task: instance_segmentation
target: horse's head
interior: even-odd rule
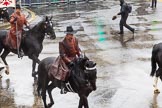
[[[85,66],[85,70],[86,76],[88,80],[89,81],[91,86],[92,86],[93,90],[96,90],[97,86],[96,88],[96,84],[97,74],[96,63],[92,61],[87,60],[89,61],[86,61]]]
[[[8,9],[6,8],[0,8],[0,17],[4,19],[5,17],[8,22],[9,22],[9,18]]]
[[[93,90],[96,90],[96,83],[97,75],[96,62],[95,64],[92,60],[91,62],[88,57],[84,55],[85,56],[81,56],[77,58],[76,59],[74,63],[75,64],[75,68],[80,69],[76,71],[81,72],[77,74],[81,74],[79,75],[83,74],[81,75],[85,78],[83,79],[86,80],[90,83],[90,87],[91,86]]]
[[[52,17],[50,18],[49,18],[46,16],[45,20],[43,22],[44,30],[45,28],[45,34],[46,32],[48,36],[49,34],[51,39],[55,39],[56,37],[53,27],[54,27],[54,25],[52,21]]]

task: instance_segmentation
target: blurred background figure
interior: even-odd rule
[[[121,8],[119,13],[118,14],[114,16],[113,16],[112,20],[114,20],[118,17],[116,16],[119,15],[121,15],[120,24],[119,23],[120,27],[120,32],[117,34],[124,34],[124,27],[126,27],[128,29],[134,34],[134,30],[135,32],[134,28],[130,27],[126,22],[129,15],[129,12],[130,14],[132,10],[132,6],[128,4],[123,0],[119,0],[120,2],[120,4]]]
[[[150,7],[154,8],[155,7],[156,9],[157,1],[158,0],[152,0],[152,6]]]

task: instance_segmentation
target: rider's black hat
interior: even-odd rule
[[[20,5],[18,4],[16,4],[16,9],[21,9]]]
[[[73,30],[72,26],[67,26],[65,33],[68,34],[75,34],[77,32]]]
[[[124,0],[120,0],[120,4],[123,4],[125,1]]]

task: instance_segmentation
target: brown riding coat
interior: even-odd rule
[[[10,19],[10,23],[11,27],[9,32],[8,35],[7,39],[6,40],[6,44],[7,44],[11,47],[9,48],[16,49],[17,49],[17,45],[19,48],[21,42],[21,38],[23,27],[23,25],[26,25],[27,27],[27,21],[25,17],[25,15],[20,12],[15,12],[11,15]],[[16,29],[16,20],[17,22],[17,31],[18,41],[18,45],[17,44]]]
[[[54,77],[55,78],[59,80],[66,81],[68,78],[70,74],[70,72],[67,66],[71,61],[72,60],[77,56],[75,55],[80,56],[80,49],[78,45],[78,41],[73,35],[69,36],[68,35],[62,40],[64,41],[59,42],[59,52],[60,54],[53,63],[49,65],[49,77],[52,78]]]
[[[80,56],[80,48],[79,47],[77,38],[73,36],[66,36],[61,43],[60,41],[59,44],[59,51],[60,55],[65,63],[67,64],[71,62],[71,60],[73,60],[76,56]]]

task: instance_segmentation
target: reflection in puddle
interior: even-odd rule
[[[32,108],[43,108],[43,104],[41,98],[42,97],[38,97],[37,90],[37,85],[33,85],[33,90],[34,102]]]
[[[15,103],[14,91],[11,87],[10,89],[10,79],[5,79],[7,80],[3,81],[0,79],[0,108],[17,108],[17,107],[29,108],[29,106],[20,105],[19,107],[19,105],[17,106]],[[33,87],[33,93],[34,101],[32,107],[33,108],[43,108],[43,106],[42,101],[40,97],[38,97],[37,92],[37,87],[35,84]]]
[[[153,101],[150,108],[159,108],[157,100],[158,93],[155,93],[153,96],[153,100],[151,101]]]
[[[126,43],[130,41],[134,40],[134,34],[133,37],[129,38],[126,40],[124,39],[124,35],[120,35],[120,41],[122,46],[125,47],[126,47]]]
[[[13,90],[10,89],[10,79],[6,79],[4,83],[1,79],[0,80],[0,108],[15,108],[15,104],[13,103],[15,103]],[[2,81],[3,83],[3,85],[2,85]],[[4,85],[6,86],[2,86]]]

